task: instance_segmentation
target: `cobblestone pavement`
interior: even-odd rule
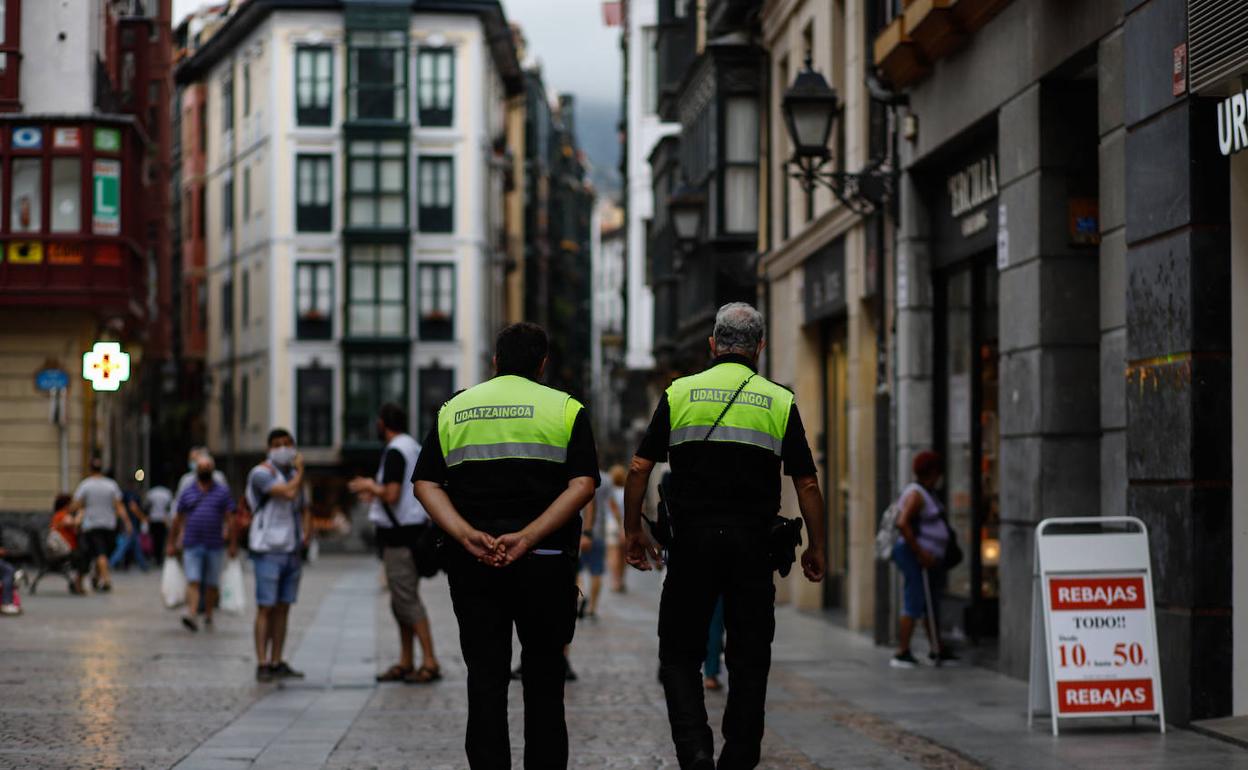
[[[326,558],[305,571],[304,593],[292,616],[292,662],[309,673],[307,681],[287,686],[253,684],[248,618],[223,617],[214,632],[191,636],[177,627],[176,614],[160,609],[155,576],[121,576],[115,594],[74,600],[52,581],[27,604],[27,616],[0,624],[0,768],[163,768],[229,770],[247,767],[452,770],[466,767],[462,746],[466,704],[463,666],[444,578],[421,587],[432,618],[445,680],[430,686],[372,685],[372,674],[395,660],[398,645],[376,561],[364,557]],[[780,607],[762,767],[771,770],[821,768],[1248,768],[1248,752],[1180,729],[1161,736],[1146,724],[1097,723],[1052,738],[1044,725],[1026,728],[1026,684],[978,668],[889,670],[888,653],[818,617]],[[628,595],[604,595],[600,621],[580,624],[571,657],[581,680],[568,686],[567,705],[574,768],[676,768],[656,668],[655,621],[659,577],[633,574]],[[519,684],[510,697],[514,764],[521,767],[523,717]],[[707,696],[714,725],[722,715],[723,694]]]

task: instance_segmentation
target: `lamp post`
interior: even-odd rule
[[[686,182],[670,195],[668,201],[668,209],[677,243],[686,251],[691,251],[696,245],[701,229],[701,222],[705,205],[705,196]]]
[[[895,187],[895,173],[887,161],[876,161],[860,172],[852,173],[827,168],[832,161],[828,143],[841,109],[838,95],[821,74],[814,70],[808,56],[805,65],[783,97],[782,107],[788,132],[794,147],[793,157],[787,162],[796,168],[792,173],[808,195],[819,185],[828,188],[843,205],[860,214],[871,214],[892,198]]]

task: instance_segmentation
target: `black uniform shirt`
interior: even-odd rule
[[[457,511],[473,526],[495,536],[517,531],[542,514],[567,487],[570,480],[582,476],[590,477],[598,487],[600,477],[597,455],[587,410],[581,409],[574,421],[565,462],[561,464],[531,459],[509,459],[466,461],[448,469],[436,425],[430,431],[424,442],[412,479],[433,482],[444,486]],[[579,530],[581,520],[575,515],[566,527],[536,548],[576,548],[575,530]]]
[[[785,475],[796,477],[815,476],[817,472],[796,404],[792,406],[779,457],[763,447],[735,442],[709,441],[686,442],[669,448],[671,419],[666,393],[660,400],[636,455],[656,463],[670,461],[672,471],[670,487],[672,515],[706,515],[721,511],[747,514],[757,511],[769,514],[779,510],[781,466]],[[716,357],[711,366],[728,362],[754,367],[748,358],[736,355]]]

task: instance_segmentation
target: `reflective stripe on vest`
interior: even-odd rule
[[[465,462],[510,459],[523,459],[565,463],[573,425],[582,405],[567,394],[518,376],[504,375],[484,382],[455,396],[442,407],[438,416],[439,438],[448,468]]]
[[[746,365],[726,361],[698,374],[676,380],[667,390],[671,420],[669,446],[702,441],[743,381],[753,373]],[[710,441],[750,444],[780,455],[793,400],[792,392],[756,374],[741,392],[710,437]]]

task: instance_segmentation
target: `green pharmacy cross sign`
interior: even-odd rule
[[[119,342],[96,342],[91,350],[83,354],[82,377],[91,382],[94,391],[117,391],[122,383],[130,378],[130,355],[122,351]]]

